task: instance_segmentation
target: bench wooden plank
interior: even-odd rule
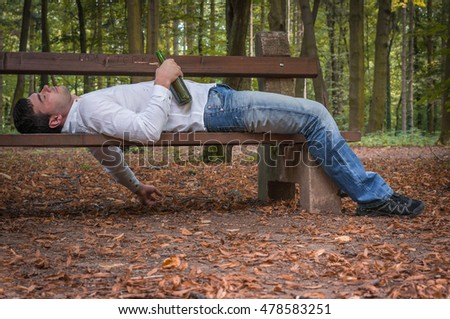
[[[156,66],[148,64],[157,62],[156,58],[152,55],[122,54],[89,54],[67,53],[19,52],[0,52],[0,74],[44,74],[67,75],[120,75],[151,76],[155,74]],[[312,78],[317,76],[317,61],[312,58],[270,57],[217,56],[176,56],[176,61],[182,68],[185,76],[206,77],[263,77],[290,78],[301,77]]]
[[[244,145],[297,143],[304,143],[305,139],[302,135],[290,134],[279,134],[241,133],[233,132],[221,133],[199,132],[190,132],[188,133],[163,133],[160,140],[155,143],[148,144],[148,146],[192,146],[215,145]],[[97,134],[4,134],[0,136],[0,147],[82,147],[114,145],[131,145],[144,146],[139,142],[132,142]],[[348,141],[360,141],[360,132],[342,132],[343,137]]]

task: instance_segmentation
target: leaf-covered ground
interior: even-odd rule
[[[142,180],[152,181],[166,194],[160,205],[145,209],[122,187],[114,183],[89,154],[83,149],[0,149],[0,298],[328,298],[450,298],[450,214],[450,148],[434,147],[430,148],[355,148],[368,169],[380,172],[395,190],[424,200],[427,206],[425,212],[416,219],[358,217],[354,215],[355,205],[348,199],[344,199],[342,214],[321,213],[313,214],[300,210],[298,199],[286,202],[261,202],[257,200],[257,166],[249,160],[249,152],[239,152],[232,165],[174,164],[150,167],[144,156],[129,155],[130,164]]]

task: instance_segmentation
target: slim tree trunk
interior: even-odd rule
[[[198,22],[198,30],[197,47],[198,53],[201,57],[203,55],[204,47],[204,42],[205,28],[206,20],[204,16],[204,10],[205,2],[204,0],[200,0],[199,6],[200,14]]]
[[[31,16],[31,8],[32,0],[25,0],[24,2],[23,9],[21,31],[20,38],[19,51],[26,51],[27,47],[29,30],[30,26]],[[14,106],[17,102],[22,97],[24,93],[25,79],[25,75],[18,75],[17,82],[14,94],[13,101],[11,106],[9,119],[10,121],[11,128],[13,128],[12,110]]]
[[[141,27],[140,20],[141,16],[140,9],[140,4],[139,0],[126,0],[127,8],[127,20],[128,42],[128,52],[131,54],[138,54],[142,53]]]
[[[48,15],[48,0],[41,0],[41,30],[42,30],[41,34],[42,52],[50,52],[50,42],[49,38],[48,21],[47,17]],[[41,75],[40,84],[40,89],[41,89],[45,86],[43,85],[49,84],[49,78],[47,74],[43,74]]]
[[[179,30],[179,24],[180,24],[178,16],[173,19],[172,33],[173,33],[172,45],[173,47],[173,54],[175,55],[179,55],[179,37],[180,39]],[[175,3],[172,5],[177,9],[175,9],[178,13],[180,9],[180,5]]]
[[[414,93],[413,89],[414,59],[414,10],[414,1],[408,1],[409,19],[409,27],[408,34],[409,32],[408,44],[408,57],[407,80],[408,87],[407,96],[407,128],[412,132],[414,128]]]
[[[142,54],[143,52],[142,38],[141,27],[141,19],[140,0],[126,0],[127,14],[127,20],[128,42],[128,53],[133,54]],[[144,78],[140,77],[131,76],[131,83],[137,83],[142,81]]]
[[[210,49],[214,51],[215,51],[216,43],[216,36],[215,38],[216,30],[216,14],[215,16],[216,9],[215,0],[210,0],[210,20],[209,18],[210,24],[210,31],[209,35],[210,43]]]
[[[149,0],[148,3],[147,29],[147,43],[146,50],[147,54],[154,54],[155,51],[158,50],[159,26],[159,0]]]
[[[386,82],[387,87],[386,108],[385,112],[386,116],[385,122],[386,128],[389,132],[392,128],[392,108],[391,87],[391,72],[390,53],[392,52],[392,48],[394,40],[394,32],[392,32],[392,36],[390,38],[388,48],[388,54],[386,58],[387,78],[387,84]],[[390,25],[393,26],[393,24]],[[392,26],[391,29],[392,31]]]
[[[373,132],[381,131],[383,129],[387,91],[387,64],[388,46],[390,30],[391,0],[378,0],[379,7],[378,11],[375,47],[375,62],[374,73],[373,94],[372,103],[370,111],[368,131]]]
[[[96,3],[96,12],[97,10],[96,19],[96,38],[95,40],[97,48],[97,53],[102,54],[103,52],[103,30],[102,26],[103,16],[104,5],[103,4],[103,0],[97,0]],[[97,79],[97,85],[98,89],[100,89],[104,87],[103,78],[102,76],[98,76]]]
[[[254,26],[253,7],[253,2],[251,2],[250,7],[249,27],[249,31],[247,32],[249,33],[248,40],[249,52],[249,56],[254,56],[254,44],[253,46],[254,40]]]
[[[226,0],[226,18],[227,40],[227,55],[232,56],[246,56],[246,47],[247,31],[249,26],[250,8],[251,0]],[[232,87],[236,89],[244,89],[242,78],[228,78],[225,82]]]
[[[434,39],[432,34],[425,36],[426,49],[427,53],[427,73],[431,74],[434,52]],[[427,103],[427,129],[428,133],[435,133],[435,102],[430,99]],[[431,25],[433,17],[433,4],[432,0],[427,0],[427,24]],[[429,76],[428,87],[434,88],[436,84],[434,78],[431,76]]]
[[[297,50],[300,56],[306,55],[305,54],[305,50],[303,49],[304,45],[304,25],[303,21],[301,17],[301,6],[299,1],[296,1],[297,11],[298,11],[297,16],[298,31],[297,38]],[[307,98],[306,86],[306,82],[304,78],[297,78],[295,82],[295,96],[300,97]]]
[[[364,124],[364,0],[355,0],[350,2],[350,13],[349,17],[350,21],[350,49],[349,64],[350,77],[349,81],[350,86],[349,91],[349,131],[362,131]]]
[[[189,19],[184,19],[183,25],[185,26],[183,30],[185,42],[183,54],[188,55],[193,55],[198,47],[198,41],[196,44],[194,41],[194,34],[199,32],[200,30],[196,28],[196,22],[198,21],[200,25],[200,19],[194,18],[197,10],[198,5],[199,7],[198,0],[195,4],[189,1],[184,4],[184,8],[187,16],[193,16]]]
[[[330,97],[332,112],[334,116],[341,114],[343,109],[343,102],[342,97],[343,95],[341,81],[342,68],[341,55],[342,32],[341,28],[342,20],[341,15],[342,17],[341,11],[338,7],[338,1],[334,0],[326,0],[326,19],[327,23],[330,53],[330,72],[328,90]]]
[[[312,57],[316,59],[318,64],[318,78],[313,79],[313,83],[315,95],[315,100],[323,104],[328,108],[329,106],[328,99],[328,95],[325,82],[323,76],[322,71],[318,57],[317,47],[314,30],[314,17],[310,9],[309,0],[299,0],[301,8],[301,12],[302,18],[305,28],[305,32],[303,42],[304,46],[302,48],[302,56]],[[315,4],[319,1],[315,0]]]
[[[402,86],[401,96],[402,114],[402,132],[406,134],[407,128],[407,62],[406,58],[407,50],[407,46],[406,42],[407,37],[406,32],[406,8],[402,8],[402,14],[401,12],[402,18],[402,50],[401,57],[402,63],[401,70],[402,78],[401,76]]]
[[[265,0],[261,0],[260,11],[260,30],[265,30],[266,26],[266,20],[267,18],[266,13],[266,9]]]
[[[87,44],[86,29],[85,22],[84,9],[82,5],[81,0],[76,0],[77,8],[78,10],[79,32],[80,49],[81,53],[87,53]],[[91,83],[91,79],[89,76],[85,75],[84,77],[83,92],[86,93],[90,92],[92,87]]]

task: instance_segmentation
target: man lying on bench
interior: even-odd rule
[[[247,91],[236,91],[224,85],[204,84],[186,81],[187,86],[192,96],[192,102],[183,106],[177,106],[169,90],[170,84],[182,74],[181,69],[173,59],[168,59],[156,70],[155,81],[111,87],[86,94],[80,97],[73,95],[63,86],[51,87],[45,86],[41,92],[32,94],[26,99],[20,99],[14,109],[14,124],[20,133],[99,133],[121,139],[126,136],[133,141],[140,141],[145,144],[152,141],[158,141],[163,131],[251,132],[256,133],[302,134],[306,139],[309,150],[325,171],[342,190],[358,203],[357,215],[385,215],[414,217],[423,211],[425,205],[421,201],[412,199],[394,192],[378,173],[366,172],[360,161],[342,137],[335,122],[325,107],[314,101],[270,93]],[[145,205],[153,204],[161,193],[156,187],[140,182],[124,161],[123,155],[117,147],[114,151],[108,148],[95,147],[90,149],[93,154],[105,167],[115,180],[137,195],[140,202]]]

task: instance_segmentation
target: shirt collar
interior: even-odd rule
[[[78,124],[77,121],[77,113],[79,105],[80,98],[78,97],[74,101],[68,114],[65,122],[61,131],[63,133],[74,133]]]

